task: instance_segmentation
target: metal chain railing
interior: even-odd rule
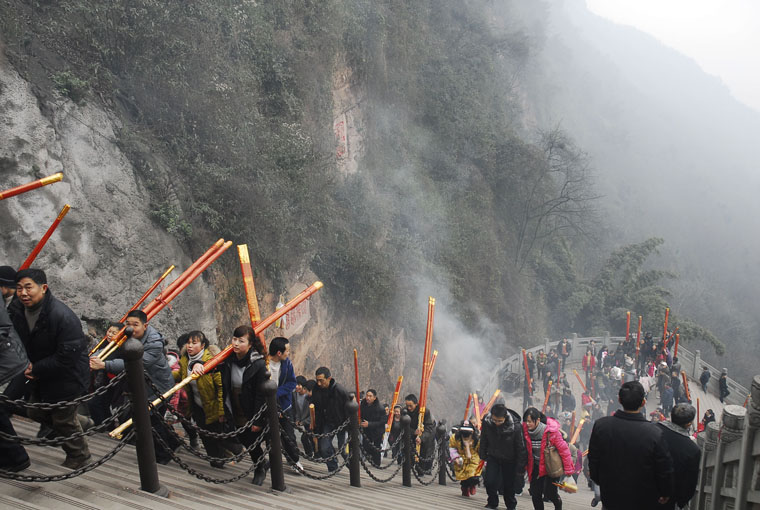
[[[443,440],[437,441],[433,452],[431,456],[423,458],[419,458],[413,467],[412,473],[419,483],[424,486],[429,486],[438,479],[438,474],[441,467],[439,449],[443,445]],[[423,470],[420,465],[421,463],[431,461],[433,462],[429,470]],[[430,474],[434,476],[427,482],[422,479],[422,476]],[[421,473],[418,473],[418,466],[420,469]]]
[[[211,456],[202,452],[188,444],[183,437],[179,436],[172,426],[161,416],[158,417],[166,427],[168,431],[183,448],[199,458],[214,462],[224,462],[222,463],[236,462],[240,460],[253,449],[256,445],[252,445],[244,449],[239,453],[231,457],[217,457]],[[266,410],[266,404],[248,421],[252,423],[258,419]],[[261,434],[266,434],[269,430],[269,424],[262,429]],[[245,431],[246,427],[242,427],[236,430]]]
[[[91,436],[99,432],[105,431],[121,417],[123,412],[131,407],[131,403],[127,402],[115,410],[111,416],[98,425],[82,431],[73,434],[67,437],[56,437],[51,439],[43,438],[32,438],[10,435],[0,430],[0,438],[7,441],[16,442],[23,445],[58,446],[66,442],[86,436]]]
[[[376,466],[366,454],[362,448],[362,452],[366,455],[360,455],[360,462],[364,470],[371,479],[380,483],[386,483],[395,478],[403,466],[403,452],[401,453],[401,457],[394,457],[392,461],[384,467]],[[374,467],[380,469],[387,469],[392,466],[393,466],[394,462],[397,464],[396,468],[391,475],[386,478],[379,478],[372,472],[365,461],[365,457],[370,460],[370,464]],[[391,449],[397,445],[403,437],[401,433],[398,438],[391,447]]]
[[[183,425],[197,431],[200,436],[216,439],[229,439],[238,436],[246,430],[251,428],[255,421],[259,419],[261,414],[266,407],[266,403],[259,412],[243,425],[229,432],[218,433],[204,429],[199,426],[188,419],[165,398],[164,398],[160,389],[156,387],[146,372],[145,377],[152,390],[158,397],[171,413],[179,418]],[[151,409],[153,408],[152,404]]]
[[[119,384],[126,374],[126,372],[121,372],[112,379],[108,384],[97,389],[91,393],[86,394],[69,401],[64,401],[53,403],[40,402],[30,403],[22,399],[18,400],[10,400],[7,396],[0,394],[0,405],[17,407],[27,409],[38,409],[48,411],[62,409],[87,402],[97,396],[103,395],[112,388]]]
[[[295,469],[300,474],[310,479],[317,480],[323,480],[331,478],[336,475],[346,466],[350,459],[348,454],[341,464],[333,471],[328,472],[326,475],[315,475],[300,467],[285,454],[284,457],[289,465]],[[335,449],[334,453],[330,456],[325,458],[307,455],[303,450],[301,450],[297,443],[293,443],[292,439],[286,434],[280,434],[290,446],[294,446],[299,453],[300,456],[314,463],[320,463],[324,464],[335,459],[342,454],[347,443],[343,444],[342,447]],[[337,428],[334,432],[340,431],[348,422]],[[331,434],[322,434],[323,437]]]
[[[446,472],[447,476],[451,481],[455,482],[459,481],[456,478],[455,474],[453,473],[453,469],[449,463],[446,463]]]
[[[402,436],[400,433],[399,436],[394,443],[390,444],[386,449],[382,449],[369,442],[367,444],[374,453],[379,453],[382,455],[390,451],[398,445]]]
[[[380,483],[385,483],[390,481],[395,478],[403,466],[403,462],[398,462],[397,467],[389,477],[383,479],[379,478],[373,474],[365,462],[364,458],[359,459],[363,468],[369,477],[373,480]],[[391,466],[394,464],[390,463],[386,468]]]
[[[339,432],[345,429],[349,426],[350,421],[351,420],[347,418],[342,424],[332,431],[325,433],[314,433],[293,421],[291,417],[285,413],[281,414],[289,421],[294,428],[302,433],[306,434],[310,438],[314,438],[318,439],[336,435]]]
[[[173,451],[168,446],[154,429],[153,434],[158,443],[170,453],[172,460],[178,464],[184,470],[197,478],[210,483],[219,484],[228,484],[239,480],[247,476],[263,463],[267,461],[267,456],[271,450],[269,445],[264,449],[261,457],[246,470],[237,475],[230,478],[223,479],[211,477],[200,472],[192,468],[186,463]],[[270,429],[267,426],[253,444],[252,447],[260,446],[264,440],[266,432]]]
[[[134,431],[130,431],[111,451],[96,461],[85,465],[77,469],[65,474],[51,475],[25,475],[0,469],[0,478],[6,478],[26,482],[55,482],[70,479],[81,475],[98,467],[107,462],[123,449],[126,444],[134,437]]]

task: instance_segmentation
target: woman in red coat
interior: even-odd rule
[[[529,407],[523,415],[523,429],[528,451],[528,460],[526,468],[530,485],[530,492],[535,510],[544,510],[543,497],[548,498],[554,505],[555,510],[561,510],[562,502],[554,483],[559,481],[559,477],[551,478],[547,475],[545,463],[545,450],[549,445],[554,446],[559,453],[562,460],[565,475],[569,476],[573,474],[575,466],[568,446],[562,436],[559,423],[554,419],[545,417],[537,408]]]

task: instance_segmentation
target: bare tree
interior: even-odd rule
[[[540,132],[539,146],[542,152],[532,165],[526,167],[520,181],[516,207],[517,213],[514,219],[517,224],[514,260],[521,272],[538,250],[542,249],[545,243],[559,236],[568,238],[589,233],[588,226],[595,216],[594,201],[599,197],[593,193],[593,186],[588,158],[559,127],[550,131]]]

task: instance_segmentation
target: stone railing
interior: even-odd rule
[[[708,385],[708,392],[718,396],[718,380],[722,371],[703,361],[699,350],[692,352],[680,345],[677,353],[683,369],[692,380],[698,380],[704,366],[710,370],[712,376]],[[524,378],[522,351],[520,350],[509,358],[499,360],[490,378],[481,389],[486,400],[498,388],[505,373],[515,373]],[[607,335],[600,337],[588,337],[580,338],[575,334],[568,338],[572,344],[572,350],[568,360],[568,366],[579,365],[591,340],[595,340],[597,350],[606,344],[612,351],[623,341],[625,337],[611,337]],[[744,404],[750,390],[728,377],[728,386],[730,393],[725,403],[740,406]],[[529,352],[533,352],[534,357],[541,348],[548,354],[550,348],[556,348],[558,342],[545,339],[544,344],[525,349]]]
[[[697,441],[702,450],[700,473],[696,494],[690,503],[690,510],[722,510],[727,509],[760,510],[760,434],[756,434],[760,426],[760,376],[756,376],[752,382],[751,399],[747,408],[735,405],[729,405],[724,408],[720,423],[713,422],[708,425],[707,429],[698,435]]]

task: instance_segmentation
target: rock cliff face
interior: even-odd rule
[[[6,189],[59,171],[64,172],[64,181],[0,202],[0,264],[18,267],[67,202],[72,208],[33,265],[47,271],[51,290],[73,309],[91,327],[100,321],[118,319],[171,264],[178,266],[169,282],[192,262],[192,258],[175,239],[151,221],[148,193],[135,174],[133,167],[118,147],[116,133],[120,126],[116,118],[93,104],[79,106],[68,100],[41,101],[34,95],[32,86],[22,78],[4,57],[0,58],[0,188]],[[200,329],[215,339],[214,292],[205,275],[195,282],[166,309],[157,316],[154,324],[171,342],[179,330]]]
[[[0,61],[0,188],[6,189],[62,170],[64,181],[0,202],[0,265],[19,266],[67,202],[72,208],[33,265],[47,271],[51,289],[80,316],[93,335],[102,334],[102,321],[118,319],[171,263],[178,267],[168,280],[175,278],[206,247],[200,247],[192,253],[150,218],[150,195],[141,178],[117,144],[120,120],[91,101],[81,107],[64,98],[41,99],[34,94],[34,85],[24,80],[4,57]],[[317,366],[328,365],[339,382],[353,388],[352,349],[360,345],[360,367],[362,390],[371,384],[385,394],[384,382],[394,381],[405,369],[405,333],[401,329],[375,334],[383,328],[363,322],[354,324],[337,323],[318,294],[307,305],[308,321],[268,330],[267,336],[286,335],[292,339],[296,371],[312,377]],[[193,329],[203,330],[213,342],[227,344],[232,328],[248,321],[234,246],[225,255],[152,322],[172,344],[179,333]],[[355,116],[359,114],[358,103],[344,81],[335,87],[340,105],[335,118],[345,122],[350,139],[342,155],[342,172],[353,173],[360,153]],[[285,302],[318,278],[305,268],[297,274],[286,275],[288,293],[282,298]],[[266,279],[256,280],[262,316],[273,312],[278,301]],[[392,362],[377,364],[380,355]],[[347,123],[347,111],[354,111]]]

